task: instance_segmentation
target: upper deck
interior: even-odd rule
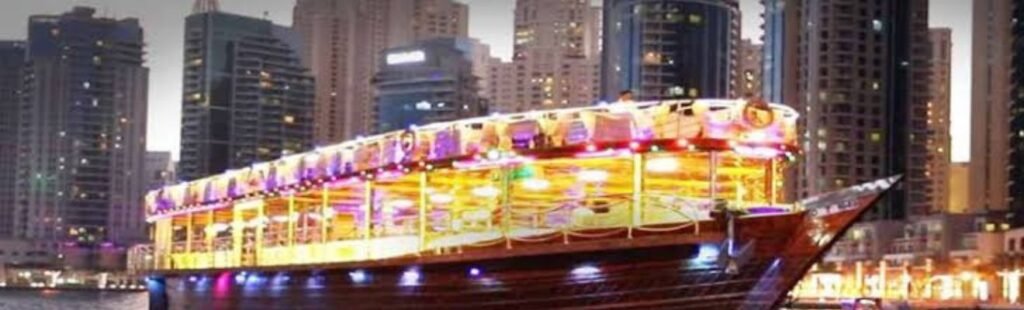
[[[155,245],[158,269],[223,268],[356,261],[430,252],[441,253],[466,247],[538,242],[559,238],[599,238],[620,233],[631,237],[636,230],[653,232],[695,228],[706,218],[713,199],[729,200],[731,206],[753,210],[787,208],[778,202],[782,186],[781,170],[797,150],[796,112],[785,106],[739,100],[686,100],[657,102],[630,103],[495,116],[433,124],[351,141],[151,192],[146,198],[147,219],[156,224]]]

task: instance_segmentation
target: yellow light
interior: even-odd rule
[[[483,186],[481,187],[477,187],[472,190],[472,195],[485,198],[491,198],[495,197],[500,194],[500,190],[492,186]]]
[[[397,199],[399,200],[394,200],[390,202],[390,206],[393,208],[404,209],[413,207],[415,204],[412,200],[404,199]]]
[[[453,202],[455,198],[451,195],[446,193],[437,193],[439,194],[434,194],[430,196],[430,202],[434,204],[448,204]]]
[[[544,179],[531,178],[523,181],[523,187],[529,190],[538,191],[544,190],[550,188],[550,182]]]
[[[608,172],[603,170],[583,170],[578,173],[578,178],[580,181],[593,183],[602,182],[606,181],[608,177]]]
[[[646,164],[647,171],[657,173],[669,173],[677,171],[679,168],[679,163],[677,159],[672,157],[665,157],[661,158],[657,158],[649,160]]]

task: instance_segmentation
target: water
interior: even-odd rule
[[[148,309],[148,293],[131,292],[133,293],[117,292],[77,291],[46,290],[44,291],[0,290],[0,310],[88,310],[127,309],[131,310],[138,309]]]

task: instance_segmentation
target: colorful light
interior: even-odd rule
[[[550,181],[544,179],[534,178],[530,178],[522,181],[523,187],[529,190],[536,191],[540,191],[548,189],[550,186]]]
[[[657,173],[669,173],[677,171],[679,168],[679,162],[676,158],[672,157],[664,157],[660,158],[655,158],[647,161],[646,166],[647,171]]]
[[[453,195],[445,193],[436,193],[438,194],[434,194],[429,197],[430,202],[434,204],[439,204],[443,205],[448,204],[454,202],[455,198]]]
[[[578,179],[581,181],[591,183],[598,183],[603,182],[607,180],[609,175],[607,171],[601,170],[583,170],[578,173]]]
[[[475,277],[480,276],[481,274],[481,272],[479,268],[473,267],[474,268],[470,268],[469,273],[470,276]]]
[[[212,225],[211,224],[210,228],[213,232],[217,233],[225,231],[230,228],[230,225],[225,223],[216,223]]]
[[[362,270],[357,270],[349,272],[349,277],[352,282],[357,284],[361,284],[367,282],[369,278],[366,272]]]
[[[415,206],[415,202],[411,200],[405,199],[399,199],[391,201],[389,205],[393,208],[400,209],[407,209],[412,207]]]
[[[497,188],[493,186],[483,186],[472,189],[472,195],[484,198],[493,198],[499,195],[501,191]]]
[[[596,266],[587,264],[573,268],[570,273],[573,278],[577,280],[593,278],[597,276],[601,273],[601,269]]]
[[[414,269],[409,269],[402,274],[400,282],[400,285],[405,286],[413,286],[418,285],[421,277],[421,275],[418,270]]]

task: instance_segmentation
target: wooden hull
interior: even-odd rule
[[[724,221],[701,223],[701,234],[688,231],[567,244],[560,240],[550,244],[508,249],[503,245],[451,255],[400,258],[370,262],[271,269],[219,270],[158,274],[150,282],[153,309],[546,309],[569,308],[612,309],[662,308],[669,309],[771,309],[780,306],[789,290],[840,236],[896,182],[898,178],[879,187],[850,189],[810,200],[805,204],[809,212],[741,217],[736,226],[737,244],[734,259],[738,268],[732,272],[725,271],[730,260],[723,258]]]

